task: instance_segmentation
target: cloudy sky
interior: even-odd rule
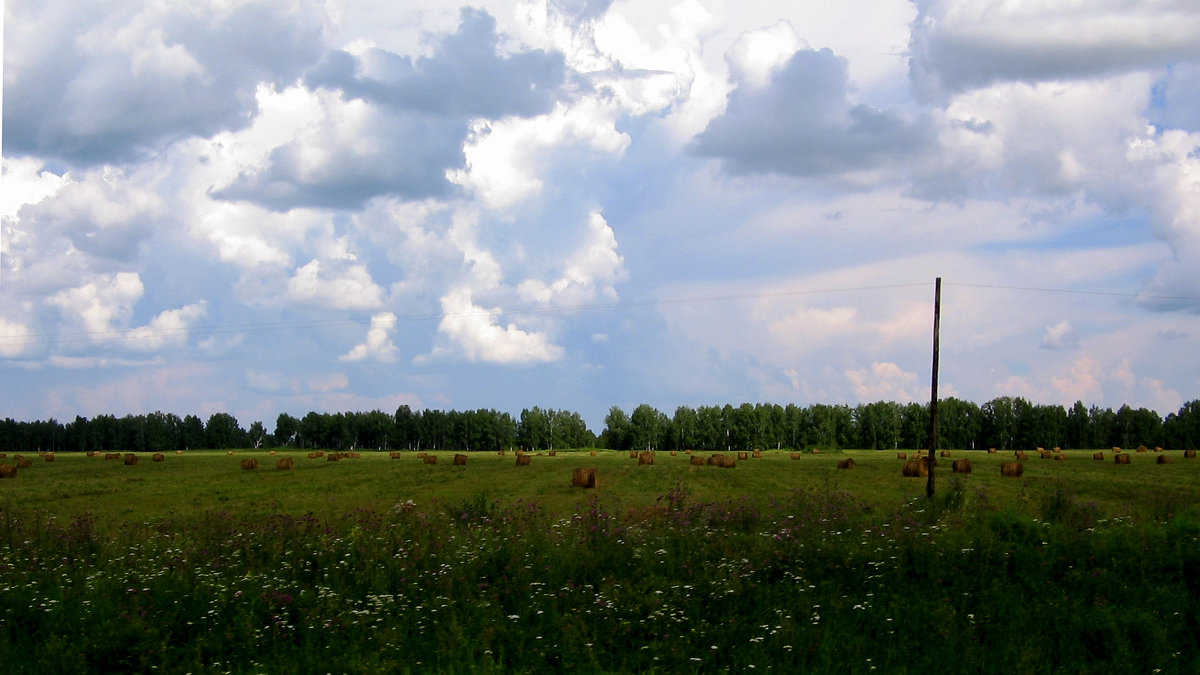
[[[1045,403],[1148,407],[1165,414],[1200,396],[1200,7],[1194,0],[804,0],[485,0],[469,7],[437,0],[6,0],[4,22],[2,249],[0,271],[0,415],[24,420],[162,411],[203,416],[222,411],[272,427],[278,413],[413,408],[522,410],[533,405],[579,412],[597,433],[609,407],[774,403],[844,403],[928,400],[934,278],[943,277],[940,393],[982,403],[1005,394]]]

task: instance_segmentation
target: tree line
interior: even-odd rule
[[[929,404],[881,402],[854,405],[749,404],[676,408],[671,417],[645,403],[628,412],[613,405],[598,436],[589,429],[577,412],[536,407],[523,410],[518,417],[492,409],[449,411],[401,406],[392,414],[381,411],[333,413],[310,412],[300,419],[286,413],[278,415],[272,432],[259,420],[244,429],[230,413],[214,413],[206,419],[160,412],[116,417],[107,414],[90,419],[79,416],[65,424],[55,420],[25,422],[6,419],[0,425],[0,452],[57,451],[128,451],[157,452],[174,450],[282,447],[333,450],[441,450],[492,451],[516,448],[539,450],[595,447],[619,450],[662,450],[737,451],[804,448],[913,449],[928,446]],[[1200,445],[1200,400],[1190,401],[1163,419],[1156,411],[1124,405],[1115,411],[1077,402],[1071,407],[1034,404],[1020,397],[998,397],[981,405],[953,398],[939,400],[939,449],[1023,449],[1059,447],[1070,449],[1149,446],[1192,449]]]

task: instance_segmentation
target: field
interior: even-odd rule
[[[658,453],[652,466],[610,451],[541,453],[519,468],[512,455],[469,454],[466,467],[453,465],[448,451],[428,465],[412,454],[370,453],[334,462],[300,453],[241,450],[233,454],[194,451],[128,466],[119,460],[61,454],[0,482],[0,672],[489,672],[1029,672],[1198,672],[1200,461],[1170,451],[1171,464],[1156,464],[1157,453],[1133,453],[1129,466],[1069,450],[1064,461],[1031,457],[1021,478],[1004,478],[998,467],[1012,455],[959,451],[938,463],[935,499],[925,499],[925,478],[903,478],[895,452],[765,453],[729,468],[690,465],[688,455]],[[598,488],[570,487],[573,468],[597,468]],[[974,463],[971,474],[951,474],[949,460],[967,457]],[[293,470],[275,470],[277,458],[293,458]],[[239,468],[249,458],[258,459],[256,471]],[[855,470],[835,468],[851,457]]]

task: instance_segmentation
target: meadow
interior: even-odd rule
[[[1066,451],[1066,461],[1030,458],[1022,478],[1002,478],[998,466],[1012,455],[957,451],[948,459],[970,457],[974,471],[953,475],[946,458],[938,463],[935,498],[925,499],[925,479],[902,478],[896,453],[873,450],[793,455],[769,451],[728,468],[690,465],[688,455],[658,453],[652,466],[609,451],[540,453],[518,468],[512,454],[470,453],[465,467],[451,464],[453,453],[436,453],[437,463],[373,452],[335,462],[298,453],[241,450],[233,454],[192,451],[134,465],[74,454],[34,462],[0,486],[0,672],[471,672],[751,672],[1194,673],[1200,670],[1197,640],[1200,548],[1200,461],[1170,451],[1171,464],[1157,464],[1156,453],[1135,453],[1129,466],[1091,459],[1092,452]],[[598,488],[570,487],[574,468],[597,468]],[[294,458],[293,470],[274,469],[282,456]],[[256,471],[239,468],[247,457],[259,460]],[[846,457],[856,461],[853,471],[835,468]]]

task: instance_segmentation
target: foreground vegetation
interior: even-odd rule
[[[654,465],[640,466],[623,453],[559,453],[516,468],[512,456],[470,455],[466,467],[378,455],[332,462],[296,454],[294,471],[276,471],[268,453],[194,453],[131,466],[77,455],[39,463],[0,483],[0,670],[7,672],[443,672],[913,672],[1032,673],[1197,672],[1200,544],[1200,462],[1175,455],[1171,464],[1157,465],[1149,452],[1125,467],[1075,454],[1066,461],[1029,460],[1022,479],[1000,478],[998,456],[971,452],[974,472],[956,476],[940,464],[937,497],[924,499],[924,481],[901,478],[895,453],[769,454],[728,469],[690,464],[686,455],[658,454]],[[598,467],[599,488],[570,488],[573,467]],[[242,471],[239,460],[259,458],[260,469]],[[853,472],[834,468],[844,457],[857,460]]]

